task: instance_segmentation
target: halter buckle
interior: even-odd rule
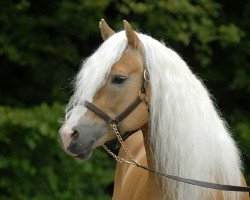
[[[149,103],[148,104],[148,99],[146,93],[144,93],[141,89],[138,94],[139,98],[145,103],[148,105]]]

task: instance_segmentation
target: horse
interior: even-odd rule
[[[242,173],[242,165],[239,151],[226,124],[215,107],[210,94],[201,80],[190,69],[182,58],[173,50],[150,36],[134,31],[130,24],[124,19],[124,30],[117,33],[110,28],[106,22],[102,19],[99,24],[101,35],[104,41],[98,49],[84,61],[74,83],[75,89],[66,109],[65,121],[58,133],[62,143],[63,149],[70,155],[84,160],[90,158],[94,149],[103,145],[107,142],[116,138],[116,131],[122,135],[128,132],[132,134],[124,141],[120,138],[122,146],[127,148],[120,148],[118,157],[110,152],[118,161],[115,174],[113,200],[160,200],[164,199],[173,200],[249,200],[249,193],[221,191],[194,186],[172,180],[139,168],[133,164],[135,161],[147,167],[161,172],[192,179],[230,185],[245,186],[246,182]],[[123,162],[128,160],[132,157],[132,162]],[[115,124],[115,130],[109,127]]]

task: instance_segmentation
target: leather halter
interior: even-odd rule
[[[121,113],[116,117],[114,118],[111,117],[106,113],[97,107],[93,104],[86,100],[85,99],[84,106],[96,114],[109,124],[114,124],[118,125],[142,102],[145,102],[148,106],[148,101],[146,95],[146,90],[145,88],[148,81],[149,83],[149,81],[145,74],[147,73],[145,69],[144,72],[144,78],[142,82],[141,88],[136,99]]]
[[[148,99],[147,101],[145,85],[149,82],[149,80],[146,69],[145,71],[144,69],[144,79],[142,82],[141,90],[140,90],[136,99],[121,113],[116,117],[114,118],[111,117],[106,113],[97,107],[93,104],[85,100],[84,105],[85,107],[89,109],[95,113],[104,120],[110,125],[113,125],[118,126],[120,122],[126,118],[141,102],[145,102],[149,109]],[[192,185],[200,186],[201,187],[227,191],[249,192],[250,194],[250,187],[246,186],[246,187],[241,186],[229,185],[219,184],[191,179],[183,178],[184,177],[175,176],[163,173],[147,167],[140,164],[132,157],[134,159],[130,161],[129,162],[121,158],[120,158],[120,162],[125,163],[129,163],[134,165],[140,168],[158,175],[174,180]],[[119,157],[114,155],[105,145],[104,147],[109,154],[113,156],[118,162],[117,158],[119,158]],[[125,133],[126,137],[128,137],[133,133],[137,131],[133,131]],[[121,137],[120,140],[119,140],[122,146],[123,139]],[[117,128],[118,133],[120,134],[118,130]],[[127,154],[130,155],[131,157],[131,154]]]

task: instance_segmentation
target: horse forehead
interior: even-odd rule
[[[111,71],[116,72],[121,72],[128,73],[128,74],[139,70],[139,72],[141,68],[142,69],[143,64],[143,60],[142,56],[138,53],[132,50],[125,50],[123,54],[119,60],[114,64],[111,70]]]

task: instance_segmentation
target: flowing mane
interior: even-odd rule
[[[226,127],[225,123],[218,114],[206,88],[202,83],[191,71],[186,64],[178,54],[158,41],[144,34],[138,33],[138,36],[143,45],[145,56],[144,63],[149,72],[150,82],[152,89],[150,119],[150,143],[152,151],[152,157],[156,169],[164,173],[200,180],[235,185],[241,185],[241,166],[239,152]],[[85,110],[81,105],[82,100],[85,99],[91,102],[95,93],[105,81],[113,64],[120,58],[127,44],[127,39],[123,30],[113,35],[106,41],[84,62],[75,82],[75,92],[70,101],[67,108],[68,117],[73,112],[78,112],[77,109],[81,109]],[[204,199],[207,190],[179,183],[165,179],[161,179],[164,193],[168,194],[172,191],[178,191],[176,199],[181,200],[183,199],[192,200]],[[223,192],[223,195],[229,199],[238,199],[240,194]]]
[[[206,88],[202,83],[191,71],[186,64],[177,53],[154,39],[140,33],[139,37],[144,46],[145,52],[145,62],[148,69],[151,80],[152,92],[151,102],[150,137],[152,148],[152,156],[157,170],[174,175],[201,180],[236,185],[241,185],[241,166],[239,153],[234,142],[231,137],[224,122],[218,114]],[[166,192],[178,190],[178,199],[205,199],[206,190],[182,184],[177,185],[175,182],[164,179],[163,189],[168,188]],[[236,199],[235,193],[230,193],[224,192],[224,197]]]

